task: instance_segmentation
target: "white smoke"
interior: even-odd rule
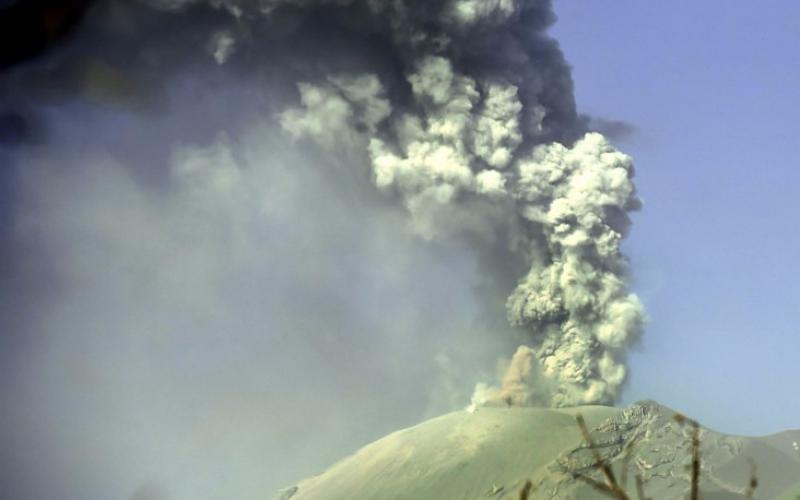
[[[502,208],[520,231],[507,243],[510,249],[523,257],[531,268],[507,299],[508,317],[512,325],[525,327],[531,334],[531,342],[543,376],[556,385],[546,404],[560,406],[590,403],[611,403],[617,399],[626,377],[624,349],[640,335],[645,317],[639,299],[628,290],[625,259],[619,248],[629,226],[627,213],[640,205],[632,182],[633,170],[631,159],[613,148],[599,133],[589,133],[569,147],[556,142],[521,151],[520,115],[523,108],[514,85],[493,78],[485,82],[455,72],[450,61],[440,55],[422,58],[407,78],[417,112],[393,112],[375,74],[333,78],[322,84],[300,83],[302,107],[286,111],[281,117],[284,128],[295,137],[307,136],[324,146],[357,136],[367,149],[376,187],[398,193],[423,236],[434,239],[439,232],[452,233],[459,218],[440,217],[442,211],[470,209],[462,201],[478,196]],[[538,398],[513,398],[515,404]]]
[[[236,41],[234,37],[229,31],[221,30],[221,31],[214,33],[209,41],[207,49],[217,64],[222,65],[236,52]]]

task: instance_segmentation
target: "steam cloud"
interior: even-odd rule
[[[2,379],[4,384],[34,372],[33,381],[19,390],[32,394],[54,380],[90,385],[79,400],[78,429],[93,421],[92,436],[118,436],[120,427],[91,413],[91,408],[125,415],[124,447],[146,454],[108,459],[100,442],[60,437],[61,423],[50,410],[75,404],[67,391],[31,403],[39,417],[30,425],[48,456],[69,457],[68,450],[85,445],[96,462],[66,475],[73,483],[111,469],[135,498],[191,498],[213,489],[207,484],[173,485],[171,471],[191,469],[192,459],[226,439],[226,460],[254,471],[243,498],[259,498],[263,471],[239,456],[245,447],[261,461],[263,452],[251,438],[276,399],[291,401],[311,416],[335,390],[325,373],[341,373],[342,386],[364,397],[381,398],[349,359],[359,357],[363,365],[386,360],[395,385],[431,382],[432,372],[408,367],[426,350],[448,377],[431,390],[441,399],[467,402],[453,387],[473,383],[484,374],[464,374],[463,365],[517,349],[500,374],[498,387],[479,385],[472,399],[477,404],[564,406],[617,401],[626,378],[625,351],[641,335],[645,314],[627,282],[627,262],[619,247],[630,226],[629,213],[639,207],[631,159],[587,127],[588,119],[576,113],[570,71],[556,42],[545,33],[554,20],[551,0],[142,0],[136,2],[97,1],[67,46],[4,75],[0,109],[43,134],[11,153],[0,151],[20,167],[20,202],[13,226],[28,231],[11,254],[17,260],[11,285],[36,281],[37,307],[2,322],[6,330],[37,332]],[[312,379],[321,387],[308,401],[285,388],[266,391],[246,374],[215,371],[206,393],[174,374],[195,369],[182,352],[202,337],[222,355],[244,360],[251,374],[272,362],[273,373],[289,373],[300,386]],[[133,478],[116,471],[148,462],[151,448],[141,442],[142,422],[158,421],[157,429],[181,429],[197,415],[189,410],[164,417],[159,408],[183,408],[200,407],[209,417],[193,426],[203,438],[177,434],[166,441],[177,451]],[[398,304],[369,287],[379,272],[420,295]],[[98,130],[90,141],[79,136],[100,107],[119,131]],[[69,298],[55,301],[44,274],[54,267]],[[133,129],[129,115],[154,123],[152,134],[122,136]],[[239,331],[236,340],[254,348],[246,357],[221,336],[221,331]],[[453,342],[464,342],[460,361],[438,352]],[[109,498],[107,490],[86,487],[74,498]],[[406,411],[420,401],[403,399],[388,404],[394,414]],[[374,340],[401,331],[415,333],[401,342]],[[251,433],[225,435],[230,419]],[[344,427],[349,415],[329,415],[330,425]],[[330,342],[329,332],[342,330],[353,337]],[[130,371],[108,369],[116,355]],[[284,415],[286,434],[302,434]],[[372,438],[407,421],[399,417]],[[161,329],[183,333],[176,338],[158,336]],[[114,399],[120,390],[132,393],[131,401]],[[214,498],[231,498],[231,490],[218,489]],[[69,364],[69,377],[60,376],[59,363]],[[319,353],[343,351],[342,361]],[[77,113],[47,110],[55,104]],[[53,494],[44,487],[30,498]],[[6,427],[28,418],[21,412]],[[204,479],[215,471],[198,467]],[[351,251],[354,240],[367,250]],[[325,266],[343,260],[338,271]]]

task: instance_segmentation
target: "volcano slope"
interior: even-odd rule
[[[624,409],[596,406],[559,409],[481,407],[473,411],[454,412],[393,433],[368,445],[318,475],[279,492],[274,500],[440,500],[517,499],[525,481],[533,481],[533,499],[583,499],[608,498],[575,477],[579,474],[602,480],[594,464],[593,454],[582,438],[576,419],[578,412],[584,416],[596,448],[632,492],[634,475],[641,475],[647,497],[657,500],[686,498],[690,482],[691,445],[690,428],[674,419],[675,411],[651,401],[642,401]],[[800,431],[789,431],[765,437],[745,437],[726,435],[700,428],[702,466],[700,486],[701,498],[708,500],[745,499],[751,472],[751,462],[755,464],[759,483],[755,499],[788,498],[800,479]]]

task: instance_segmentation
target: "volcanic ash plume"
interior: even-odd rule
[[[581,403],[609,403],[616,399],[626,374],[621,351],[640,334],[644,318],[643,309],[637,297],[629,292],[625,278],[626,262],[620,251],[620,242],[629,224],[626,212],[638,206],[631,180],[632,168],[630,158],[614,149],[599,134],[588,134],[570,149],[558,144],[537,147],[531,156],[519,161],[515,200],[519,215],[535,228],[529,235],[533,238],[545,237],[546,249],[530,252],[531,268],[507,300],[508,317],[512,323],[527,328],[539,341],[535,352],[544,373],[559,384],[551,402],[557,406]]]
[[[364,151],[377,188],[400,196],[420,234],[432,239],[443,233],[487,227],[473,224],[463,228],[453,227],[471,218],[463,214],[483,200],[504,215],[508,248],[530,267],[506,301],[509,322],[530,332],[530,347],[518,350],[500,389],[488,392],[513,404],[540,402],[554,406],[614,402],[626,378],[625,348],[641,334],[644,316],[640,302],[628,289],[625,260],[619,246],[629,227],[628,213],[641,205],[634,190],[632,161],[597,133],[572,135],[580,128],[574,114],[569,76],[556,46],[541,33],[550,20],[549,1],[463,1],[440,2],[423,10],[415,2],[369,3],[367,8],[375,19],[388,18],[390,53],[385,54],[405,70],[401,82],[376,73],[335,73],[320,81],[299,83],[301,106],[282,113],[282,125],[294,138],[309,137],[325,147],[351,142]],[[531,380],[530,373],[538,373],[540,381]]]
[[[527,332],[526,348],[517,353],[500,388],[486,392],[519,404],[567,405],[614,402],[626,378],[625,350],[643,329],[643,308],[629,289],[620,245],[629,228],[628,213],[640,205],[634,189],[632,161],[597,133],[586,133],[585,120],[576,113],[569,69],[557,45],[545,32],[554,19],[550,0],[144,0],[138,3],[108,2],[108,13],[135,5],[136,15],[157,25],[134,43],[96,19],[92,27],[107,43],[84,43],[84,49],[102,57],[102,47],[119,43],[118,52],[140,54],[130,58],[130,72],[143,82],[194,66],[196,57],[207,57],[215,70],[253,76],[266,87],[283,133],[298,141],[313,141],[335,161],[368,172],[377,188],[406,208],[411,226],[421,237],[434,240],[458,236],[474,245],[483,279],[491,284],[482,298],[501,312],[504,299],[510,326]],[[25,96],[29,87],[21,80],[14,95]],[[287,106],[285,96],[288,90],[297,101]],[[514,329],[498,326],[506,335]]]
[[[20,14],[39,29],[13,29],[0,86],[0,213],[0,293],[11,301],[0,309],[0,406],[8,410],[0,420],[0,480],[9,499],[252,499],[314,471],[376,436],[466,404],[475,382],[474,404],[559,406],[616,401],[626,378],[625,352],[642,331],[643,309],[628,287],[621,242],[629,229],[629,213],[638,207],[631,161],[599,134],[587,133],[591,120],[576,113],[570,70],[556,42],[545,32],[554,19],[550,0],[83,0],[84,9],[53,8],[69,1],[5,2],[0,23]],[[601,127],[620,134],[620,125],[608,122]],[[69,20],[69,30],[49,28]]]

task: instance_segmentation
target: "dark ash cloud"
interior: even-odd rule
[[[589,130],[595,131],[613,140],[622,141],[628,139],[637,132],[637,127],[632,123],[621,120],[615,120],[598,117],[590,117],[588,121],[588,126]]]

